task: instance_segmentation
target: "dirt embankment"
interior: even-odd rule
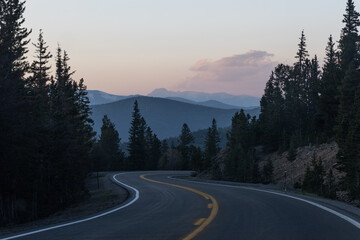
[[[128,191],[116,184],[111,179],[114,173],[99,173],[98,178],[96,173],[90,175],[86,180],[86,188],[88,189],[90,196],[85,200],[73,205],[67,209],[56,213],[46,218],[29,223],[13,226],[9,226],[5,228],[0,228],[0,237],[11,234],[15,234],[20,232],[29,231],[40,228],[68,222],[85,218],[110,209],[124,202],[128,197]]]
[[[295,160],[291,162],[287,160],[288,152],[280,153],[282,154],[274,153],[266,156],[266,160],[268,157],[273,162],[274,170],[274,180],[279,184],[283,184],[286,178],[287,185],[291,187],[297,182],[302,183],[304,178],[307,166],[311,166],[311,162],[315,153],[316,161],[322,160],[322,164],[327,175],[330,169],[333,169],[335,176],[339,176],[339,173],[336,171],[335,166],[337,161],[336,157],[339,147],[334,141],[333,143],[318,145],[320,146],[307,146],[297,149],[297,155]],[[261,162],[261,166],[266,162]]]

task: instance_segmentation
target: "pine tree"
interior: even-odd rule
[[[348,0],[347,2],[346,11],[344,15],[343,23],[346,25],[342,28],[341,37],[339,43],[339,48],[340,62],[343,76],[344,76],[349,67],[352,61],[357,66],[359,65],[358,46],[358,42],[359,38],[358,33],[358,28],[360,25],[359,17],[360,15],[355,9],[355,5],[353,0]]]
[[[33,44],[35,48],[35,54],[36,52],[35,59],[30,68],[30,72],[32,73],[32,77],[30,79],[30,86],[36,89],[40,90],[45,91],[44,95],[47,95],[47,90],[46,92],[47,85],[50,79],[48,71],[52,68],[48,65],[49,61],[52,57],[51,53],[49,52],[48,51],[48,47],[43,37],[43,33],[40,29],[37,43]]]
[[[33,174],[32,179],[33,187],[32,200],[31,204],[33,208],[32,213],[32,219],[37,219],[41,210],[38,210],[38,206],[42,205],[44,200],[44,192],[46,192],[46,186],[45,179],[47,175],[46,167],[49,165],[49,160],[52,153],[49,152],[50,132],[50,118],[49,95],[49,84],[50,78],[48,73],[51,67],[47,65],[52,56],[47,50],[48,48],[44,40],[42,31],[40,30],[37,44],[33,44],[35,48],[35,58],[30,68],[30,75],[27,80],[26,86],[27,90],[27,98],[29,102],[29,111],[32,113],[28,115],[28,117],[32,123],[32,129],[36,134],[33,135],[33,151],[37,153],[35,158],[29,162],[32,167],[31,173]]]
[[[261,108],[261,113],[259,117],[259,121],[262,137],[261,135],[262,142],[265,146],[265,149],[270,152],[275,151],[280,148],[281,144],[282,133],[284,124],[282,124],[284,113],[284,99],[281,87],[286,80],[287,82],[288,71],[289,73],[289,67],[282,65],[276,67],[274,72],[272,72],[268,81],[265,88],[265,92],[260,102]]]
[[[154,135],[150,127],[147,127],[145,132],[146,152],[146,160],[145,158],[146,164],[146,169],[149,170],[156,170],[158,167],[158,163],[161,156],[161,142],[155,133]]]
[[[302,69],[305,62],[305,61],[309,55],[307,50],[306,47],[306,38],[303,30],[301,34],[300,41],[300,43],[298,45],[299,48],[296,56],[294,57],[298,59],[298,63],[297,63],[300,69]]]
[[[229,150],[225,157],[224,162],[224,176],[226,179],[244,182],[257,182],[259,179],[259,170],[254,148],[255,139],[251,130],[251,126],[250,122],[251,116],[245,114],[244,110],[240,110],[242,111],[236,113],[232,119],[231,130],[228,132],[227,137],[228,139],[227,146]]]
[[[120,140],[119,135],[115,127],[114,122],[113,124],[106,114],[102,120],[103,124],[101,128],[101,133],[100,138],[96,145],[97,157],[95,165],[96,165],[94,170],[99,171],[114,171],[123,170],[123,164],[124,154],[119,148]]]
[[[325,140],[331,139],[335,136],[334,127],[336,125],[336,121],[338,113],[339,101],[338,97],[340,93],[339,94],[339,89],[341,84],[340,71],[338,64],[335,47],[335,43],[333,41],[332,36],[330,36],[326,50],[326,56],[323,69],[323,73],[321,81],[320,90],[320,98],[318,118],[316,124],[316,128],[321,129],[323,132]]]
[[[135,100],[133,110],[132,116],[131,127],[129,131],[129,138],[128,151],[129,155],[127,161],[127,168],[130,170],[142,170],[146,168],[145,164],[146,154],[146,146],[145,135],[146,123],[143,117],[141,116],[137,100]]]
[[[184,123],[182,127],[182,129],[180,137],[179,136],[180,143],[178,147],[179,151],[181,152],[182,158],[182,169],[185,170],[189,170],[190,165],[190,161],[191,151],[190,144],[193,143],[194,139],[192,134],[191,131],[186,123]]]
[[[205,169],[207,169],[211,167],[211,160],[219,153],[220,149],[219,144],[220,140],[219,135],[217,128],[216,120],[214,118],[212,121],[212,125],[209,129],[208,127],[208,132],[205,141],[205,152],[204,163],[200,170]]]

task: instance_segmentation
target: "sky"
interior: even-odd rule
[[[141,94],[145,95],[157,88],[165,88],[176,91],[226,92],[232,94],[241,94],[261,96],[271,71],[279,63],[293,64],[301,31],[305,31],[309,53],[312,58],[316,54],[322,64],[328,37],[332,34],[335,40],[339,40],[347,0],[197,0],[63,0],[59,1],[39,0],[27,0],[25,15],[27,28],[32,29],[31,40],[36,41],[39,29],[43,30],[45,39],[53,55],[58,45],[70,55],[70,64],[76,72],[74,79],[84,78],[88,89],[101,90],[109,93],[122,95]],[[33,55],[33,48],[29,47],[29,61]],[[355,0],[356,7],[360,12],[360,0]]]

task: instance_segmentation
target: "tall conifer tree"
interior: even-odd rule
[[[184,170],[188,170],[190,166],[191,147],[189,146],[193,143],[194,139],[190,129],[186,123],[184,123],[182,127],[182,129],[180,137],[179,136],[180,143],[178,147],[180,152],[181,152],[182,158],[182,169]]]
[[[335,49],[335,44],[332,37],[330,35],[326,49],[326,55],[324,63],[323,72],[320,85],[320,96],[319,111],[318,120],[316,126],[319,130],[320,128],[323,132],[323,136],[324,140],[328,140],[334,137],[334,127],[336,124],[336,119],[338,114],[339,100],[338,98],[340,85],[341,83],[340,70],[337,59],[337,53]]]
[[[205,169],[209,169],[207,168],[211,167],[211,160],[219,153],[220,149],[219,144],[220,140],[218,131],[217,126],[216,120],[214,118],[212,121],[212,125],[209,129],[208,127],[208,132],[205,141],[205,151],[204,166],[201,166]]]
[[[356,11],[354,1],[352,0],[347,0],[346,11],[344,15],[343,22],[345,25],[342,30],[339,45],[340,63],[343,76],[344,76],[349,67],[351,62],[355,61],[355,65],[359,64],[358,42],[359,40],[358,32],[358,28],[360,24],[359,18],[360,14]]]
[[[129,155],[127,161],[127,166],[129,170],[142,170],[146,168],[145,164],[146,152],[146,146],[145,135],[146,123],[143,117],[141,116],[137,100],[135,100],[133,110],[132,116],[131,127],[129,131],[129,138],[128,151]]]

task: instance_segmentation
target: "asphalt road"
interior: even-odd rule
[[[97,239],[101,240],[136,239],[207,239],[222,239],[241,240],[258,239],[265,240],[270,239],[283,240],[298,239],[304,240],[319,239],[334,240],[344,239],[348,240],[355,239],[360,239],[360,229],[353,224],[330,212],[305,202],[275,194],[247,189],[230,187],[171,179],[167,176],[181,174],[174,172],[160,172],[139,177],[145,173],[130,173],[118,175],[117,179],[139,191],[139,198],[130,205],[113,213],[88,221],[27,236],[17,238],[15,239],[57,240],[84,239],[88,240]],[[132,189],[132,197],[126,204],[133,200],[136,195]]]

